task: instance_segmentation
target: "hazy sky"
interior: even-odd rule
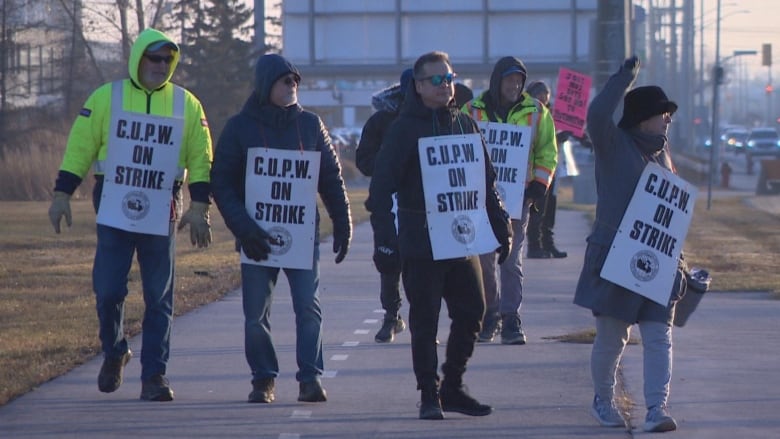
[[[732,55],[735,50],[757,50],[759,55],[742,57],[745,66],[753,72],[750,76],[759,75],[767,78],[767,67],[761,67],[761,52],[762,44],[767,43],[772,44],[773,70],[776,70],[775,64],[780,63],[780,24],[778,20],[779,15],[776,11],[780,3],[776,0],[739,0],[735,1],[721,0],[721,22],[720,51],[721,59]],[[714,61],[714,57],[716,45],[716,24],[718,0],[704,0],[704,37],[705,65],[711,65]],[[700,42],[699,37],[699,26],[701,14],[701,0],[695,0],[696,18],[696,49],[697,55]]]
[[[754,56],[744,56],[740,61],[752,72],[749,76],[767,78],[768,68],[761,65],[761,44],[768,43],[772,45],[773,63],[780,64],[780,14],[775,12],[780,5],[779,0],[720,0],[721,12],[720,54],[722,59],[732,55],[735,50],[755,50],[759,53]],[[698,64],[698,55],[701,42],[699,33],[702,14],[701,7],[703,2],[703,7],[705,66],[713,65],[716,45],[716,24],[718,0],[694,0],[696,30],[695,49]],[[278,0],[265,0],[266,8],[274,7]],[[254,0],[244,0],[250,6],[254,4]],[[780,76],[772,82],[780,83]]]

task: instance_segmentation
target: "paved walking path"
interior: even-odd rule
[[[276,293],[272,323],[282,371],[277,381],[277,400],[269,405],[245,403],[252,385],[243,353],[243,328],[240,295],[234,292],[175,321],[169,376],[177,398],[171,403],[140,402],[140,338],[133,338],[131,348],[137,353],[126,369],[125,382],[115,394],[100,394],[95,383],[101,360],[97,358],[0,408],[0,438],[213,437],[260,438],[476,438],[480,437],[561,438],[623,438],[645,435],[638,430],[600,428],[588,413],[592,395],[589,367],[590,344],[561,343],[557,337],[592,328],[591,314],[571,303],[585,248],[588,223],[582,212],[559,210],[555,234],[559,247],[569,252],[569,258],[554,260],[527,260],[523,322],[530,341],[526,346],[505,346],[495,343],[478,345],[465,377],[473,395],[496,408],[492,415],[478,419],[450,413],[443,422],[417,420],[417,395],[412,372],[408,330],[398,335],[395,343],[379,345],[372,338],[381,323],[378,295],[378,277],[371,264],[371,233],[367,224],[356,227],[354,244],[345,263],[336,266],[330,251],[323,251],[321,288],[324,311],[325,386],[330,401],[318,405],[296,402],[293,316],[286,283],[281,280]],[[675,362],[669,409],[679,422],[679,430],[663,437],[719,439],[780,437],[780,302],[763,293],[716,293],[708,293],[686,327],[674,330]],[[640,427],[644,419],[641,348],[635,345],[628,347],[621,370],[634,405],[630,424]],[[445,343],[449,322],[443,310],[439,336]],[[759,205],[780,205],[775,197],[763,197]],[[745,189],[738,186],[728,191],[717,190],[718,198]],[[438,354],[443,358],[446,346],[443,342]]]

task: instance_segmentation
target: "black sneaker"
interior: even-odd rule
[[[375,336],[375,341],[379,343],[389,343],[394,341],[394,335],[405,330],[406,324],[400,316],[393,318],[385,318],[382,326]]]
[[[275,397],[274,391],[275,389],[275,381],[273,377],[257,379],[252,381],[253,390],[248,397],[248,402],[253,403],[270,403],[274,401]]]
[[[548,246],[545,250],[550,254],[550,257],[555,258],[566,258],[568,254],[564,251],[557,249],[554,245],[550,245],[552,246]]]
[[[434,387],[434,388],[421,390],[421,399],[419,407],[419,419],[428,420],[442,420],[444,417],[438,389]]]
[[[130,360],[132,356],[132,353],[129,349],[119,357],[111,358],[105,358],[101,367],[98,378],[98,387],[101,392],[108,393],[116,391],[122,383],[123,379],[123,369]]]
[[[549,251],[542,249],[528,249],[526,258],[531,259],[547,259],[552,257],[551,253]]]
[[[515,345],[522,345],[526,344],[526,336],[523,331],[519,317],[513,315],[509,315],[502,318],[501,342],[502,344]]]
[[[162,402],[171,401],[174,399],[174,394],[171,388],[170,388],[168,379],[163,374],[158,374],[153,376],[148,380],[142,382],[142,393],[141,391],[140,399],[148,401],[158,401]]]
[[[304,382],[299,383],[299,392],[298,401],[307,402],[323,402],[327,401],[327,397],[326,392],[319,381],[315,380],[316,381]]]
[[[440,394],[442,410],[446,412],[456,412],[471,416],[485,416],[490,414],[493,410],[491,406],[480,403],[468,394],[464,386],[449,386],[444,383],[441,388]]]

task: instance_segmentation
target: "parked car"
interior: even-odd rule
[[[747,147],[746,151],[749,157],[764,156],[780,156],[780,136],[775,128],[769,127],[761,127],[752,129],[747,140]]]

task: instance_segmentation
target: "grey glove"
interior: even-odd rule
[[[71,195],[58,191],[54,191],[53,198],[48,213],[55,232],[58,234],[61,232],[60,223],[63,216],[64,216],[68,227],[72,226],[72,217],[70,203]]]
[[[188,210],[182,217],[178,229],[180,232],[188,223],[190,226],[190,236],[192,245],[200,248],[204,248],[209,246],[212,240],[209,217],[209,203],[192,201]]]

